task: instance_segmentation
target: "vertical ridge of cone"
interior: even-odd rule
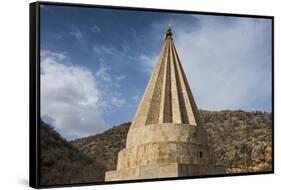
[[[181,71],[179,64],[180,65],[179,59],[178,61],[175,51],[177,51],[173,48],[174,64],[175,64],[178,88],[179,98],[181,114],[183,123],[188,123],[193,125],[197,125],[195,121],[194,120],[194,115],[191,106],[192,106],[189,99],[188,93],[192,93],[187,91],[187,88],[184,82],[184,73],[182,72]]]
[[[164,78],[165,66],[167,64],[167,60],[166,60],[168,48],[166,43],[165,46],[164,54],[163,55],[164,59],[162,59],[160,63],[160,67],[157,79],[155,84],[154,82],[154,91],[150,102],[149,109],[147,114],[147,118],[145,124],[147,125],[152,124],[159,123],[160,109],[161,99],[164,95],[162,91],[165,80]]]
[[[190,88],[188,82],[172,39],[171,27],[169,27],[164,36],[164,45],[149,80],[143,96],[139,104],[134,118],[127,135],[126,143],[126,147],[119,151],[116,169],[105,173],[105,181],[114,181],[140,179],[150,179],[172,177],[195,176],[225,174],[225,167],[220,165],[215,165],[214,155],[212,150],[208,143],[208,138],[206,130],[200,124],[199,113]]]
[[[155,66],[153,70],[147,85],[143,96],[140,102],[138,107],[134,118],[132,122],[131,126],[137,127],[144,126],[146,123],[147,116],[149,109],[151,101],[154,91],[156,81],[158,77],[159,69],[160,71],[160,66],[163,60],[161,59],[163,56],[166,49],[166,44],[164,44],[159,57]]]
[[[162,89],[162,94],[161,99],[160,110],[159,123],[168,123],[172,122],[172,108],[171,93],[170,68],[170,63],[169,56],[170,50],[169,45],[170,47],[170,42],[167,42],[168,49],[167,50],[167,55],[165,58],[165,62],[164,79]]]
[[[184,117],[181,115],[183,115],[181,107],[182,106],[181,104],[180,97],[181,99],[180,92],[177,90],[181,88],[180,87],[178,84],[177,70],[175,66],[175,64],[171,64],[171,71],[172,95],[172,99],[173,103],[172,106],[173,118],[173,122],[178,123],[182,123]],[[174,63],[175,61],[175,59],[173,51],[170,52],[170,57],[171,63]],[[172,46],[172,44],[170,45]],[[170,48],[172,49],[172,47]]]
[[[185,113],[186,113],[188,118],[187,118],[189,122],[186,122],[192,125],[200,125],[200,118],[198,109],[196,104],[192,93],[182,66],[177,52],[175,47],[173,43],[173,50],[175,54],[176,58],[176,63],[178,67],[180,75],[182,79],[181,84],[182,82],[182,87],[184,88],[182,91],[185,96],[184,99],[186,103],[185,105],[186,109],[187,109]]]
[[[154,68],[144,94],[140,102],[134,118],[130,127],[142,127],[147,125],[165,123],[181,123],[193,125],[200,125],[199,113],[190,88],[188,83],[172,39],[171,29],[165,35],[164,44],[157,62]]]

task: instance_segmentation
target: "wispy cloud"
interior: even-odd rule
[[[70,35],[74,36],[77,40],[81,40],[83,36],[83,35],[81,30],[77,28],[73,28],[70,32]]]
[[[48,50],[44,50],[40,52],[41,58],[41,60],[47,60],[49,59],[51,61],[57,60],[61,61],[66,60],[67,56],[66,57],[67,53],[63,52],[57,53],[58,52],[53,52]]]
[[[199,108],[211,110],[234,109],[257,110],[271,110],[271,41],[270,20],[234,17],[206,16],[192,16],[192,19],[172,19],[172,18],[151,24],[151,30],[149,39],[157,38],[159,34],[168,23],[172,24],[174,42],[179,54],[180,58]],[[140,54],[138,58],[140,64],[143,71],[150,74],[156,62],[160,52],[160,48],[156,54]]]
[[[98,69],[95,74],[95,76],[97,80],[97,85],[102,89],[101,91],[102,95],[105,100],[104,105],[107,109],[107,111],[114,111],[114,108],[119,107],[125,104],[126,102],[122,92],[120,92],[118,88],[120,87],[120,82],[126,78],[125,74],[115,75],[110,73],[111,68],[107,65],[107,66],[103,63],[101,63],[99,68]]]
[[[138,58],[138,64],[139,62],[142,70],[142,71],[146,73],[147,74],[151,74],[151,72],[154,66],[155,65],[159,55],[156,55],[156,54],[152,56],[147,55],[143,54],[141,54]]]
[[[127,101],[123,98],[113,97],[111,98],[111,102],[114,106],[118,107],[123,106],[126,102]]]
[[[89,27],[90,31],[94,33],[101,33],[102,32],[101,28],[97,25],[93,25]]]
[[[187,76],[200,108],[213,110],[230,109],[263,110],[271,111],[271,40],[270,21],[262,19],[238,18],[230,18],[206,16],[197,16],[200,23],[200,28],[194,32],[188,33],[180,30],[174,37],[176,46]]]
[[[125,79],[126,77],[126,75],[122,74],[115,77],[115,78],[117,82],[119,82]]]
[[[63,38],[63,34],[55,33],[51,34],[51,35],[53,38],[58,40]]]
[[[156,62],[163,44],[163,35],[168,23],[172,24],[173,35],[174,41],[187,77],[199,108],[211,110],[231,109],[262,110],[270,111],[271,105],[271,35],[269,20],[232,17],[187,15],[183,14],[156,14],[151,12],[144,14],[129,14],[116,10],[107,12],[107,17],[96,9],[86,12],[81,8],[70,7],[69,9],[54,8],[48,6],[49,11],[42,11],[42,36],[41,47],[46,50],[55,50],[57,51],[42,52],[41,60],[46,64],[47,69],[41,70],[42,78],[45,74],[51,82],[46,82],[50,91],[46,90],[48,114],[55,118],[62,116],[61,120],[55,119],[64,132],[63,136],[71,134],[78,130],[74,125],[85,128],[81,130],[85,135],[89,129],[88,135],[95,134],[99,124],[105,123],[109,126],[131,120],[147,83],[150,74]],[[87,97],[97,97],[97,102],[93,104],[93,108],[81,106]],[[91,122],[82,122],[84,115],[76,113],[80,108],[82,113],[92,115]],[[69,115],[81,123],[76,123],[70,119],[69,123],[62,125],[60,121],[67,120],[65,115]],[[59,73],[48,71],[51,66],[61,69]],[[81,76],[87,73],[92,73],[86,77],[79,83]],[[61,98],[61,94],[68,94],[69,96]],[[61,126],[72,126],[68,129]],[[78,97],[77,101],[69,101]],[[58,108],[54,105],[63,105]],[[79,14],[81,10],[84,14]],[[40,99],[45,100],[45,96]]]
[[[99,68],[95,74],[96,77],[108,83],[111,83],[112,81],[112,80],[109,73],[107,72],[111,69],[109,67],[102,63]]]
[[[93,48],[93,52],[97,55],[102,57],[107,56],[120,56],[121,52],[122,51],[118,50],[111,45],[100,45],[98,46],[94,45]]]

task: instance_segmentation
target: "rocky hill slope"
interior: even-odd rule
[[[203,126],[207,131],[210,145],[213,147],[217,162],[226,165],[228,173],[262,171],[270,171],[272,164],[272,118],[271,114],[259,112],[229,111],[212,112],[208,111],[201,111],[201,115],[204,126]]]
[[[45,123],[41,121],[40,136],[40,173],[40,184],[44,186],[45,185],[56,185],[67,184],[92,182],[99,181],[103,181],[105,168],[100,164],[98,164],[95,160],[84,154],[61,137],[52,127]]]
[[[73,141],[70,143],[73,145],[81,151],[86,154],[90,157],[94,158],[96,161],[106,168],[106,171],[115,169],[116,168],[118,152],[125,147],[126,142],[126,138],[130,123],[125,123],[118,126],[114,126],[114,127],[104,132],[105,133],[95,135]]]
[[[270,171],[272,163],[272,146],[271,142],[272,136],[272,118],[271,114],[262,112],[227,111],[200,111],[203,123],[203,127],[207,130],[210,144],[214,150],[217,164],[222,164],[226,166],[228,173],[262,171]],[[69,142],[85,154],[95,160],[106,169],[106,171],[116,169],[117,157],[118,152],[125,147],[126,137],[130,123],[125,123],[108,130],[101,134],[88,137]]]

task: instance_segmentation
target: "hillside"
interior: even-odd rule
[[[201,111],[201,118],[203,122],[203,126],[207,131],[210,144],[214,149],[217,164],[222,164],[226,166],[228,174],[229,173],[260,171],[266,171],[271,170],[272,154],[271,146],[272,130],[272,118],[271,114],[260,112],[228,111]],[[125,123],[108,130],[104,133],[72,141],[71,144],[73,145],[85,154],[94,159],[108,170],[112,170],[116,169],[117,155],[120,150],[125,147],[126,137],[130,123]]]
[[[71,142],[74,146],[84,153],[93,158],[98,162],[105,167],[107,171],[115,169],[117,161],[117,155],[120,150],[125,147],[126,142],[126,138],[130,123],[125,123],[118,126],[115,126],[101,134],[99,134],[76,140]]]
[[[212,112],[208,111],[201,111],[201,115],[204,126],[203,126],[207,131],[210,144],[214,149],[217,162],[226,165],[228,173],[246,172],[259,171],[270,171],[272,162],[272,145],[271,141],[272,137],[272,118],[271,114],[259,112],[229,111]]]
[[[105,169],[93,159],[84,154],[77,149],[61,137],[52,127],[45,123],[41,121],[40,136],[40,148],[41,152],[40,157],[40,175],[41,179],[40,184],[43,185],[54,185],[76,183],[82,183],[98,181],[103,181],[104,177],[104,173]]]

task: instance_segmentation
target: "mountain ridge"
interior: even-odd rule
[[[208,139],[214,150],[216,160],[216,164],[224,164],[227,168],[226,173],[249,172],[264,170],[268,171],[272,169],[272,146],[271,142],[272,134],[272,117],[271,113],[258,111],[252,112],[248,112],[240,110],[232,111],[234,110],[212,111],[200,110],[202,125],[206,130],[208,134]],[[112,128],[103,133],[75,140],[70,142],[74,146],[89,156],[98,160],[106,166],[107,170],[112,170],[116,169],[117,157],[118,152],[125,147],[127,132],[131,123],[128,122]]]
[[[130,121],[113,127],[102,133],[70,141],[63,139],[59,133],[54,130],[57,129],[41,121],[40,140],[41,149],[40,162],[40,166],[41,185],[52,185],[95,182],[104,181],[104,175],[106,171],[115,170],[116,168],[118,152],[125,147],[127,133],[130,126]],[[226,173],[272,171],[272,113],[261,112],[230,111],[226,110],[222,111],[204,111],[200,110],[202,125],[207,131],[209,143],[213,148],[216,161],[216,164],[222,164],[226,166]]]

